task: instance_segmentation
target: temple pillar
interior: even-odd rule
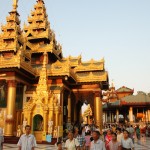
[[[148,122],[150,122],[150,110],[148,110]]]
[[[55,113],[55,126],[58,127],[59,125],[59,114],[58,109]]]
[[[97,127],[98,125],[101,131],[102,129],[103,123],[103,119],[102,106],[102,102],[100,97],[100,93],[96,93],[95,98],[95,106],[94,107],[96,111],[95,118],[97,119],[95,119]]]
[[[70,123],[71,123],[71,98],[69,94],[68,99],[68,107],[67,105],[68,113],[67,122]]]
[[[107,110],[106,112],[105,119],[105,123],[109,122],[108,121]]]
[[[111,112],[109,113],[110,123],[112,123],[112,117]]]
[[[114,113],[112,113],[112,123],[114,123]]]
[[[130,107],[129,110],[129,122],[133,122],[133,107]]]
[[[64,97],[63,99],[64,95],[63,91],[64,91],[63,89],[60,93],[60,100],[61,112],[60,116],[61,118],[60,119],[62,127],[63,126],[63,122],[64,108]]]
[[[8,86],[7,101],[7,107],[6,111],[7,115],[6,117],[5,132],[5,136],[13,136],[15,120],[14,121],[15,117],[14,119],[15,108],[16,92],[16,81],[8,81]]]
[[[106,114],[107,113],[103,112],[103,124],[107,121],[105,120],[106,118]]]
[[[49,110],[49,121],[54,121],[53,116],[53,111],[54,111],[52,106]]]
[[[119,110],[117,108],[116,113],[116,122],[119,123]]]
[[[44,122],[43,131],[46,132],[47,132],[48,122],[48,115],[47,111],[44,111],[44,115],[43,116]]]
[[[146,117],[146,122],[148,122],[148,109],[145,113]]]
[[[18,114],[21,112],[17,111],[16,112],[16,130],[19,124],[20,115]]]
[[[77,113],[76,108],[77,110],[76,104],[75,102],[74,113],[74,122],[78,121],[77,120]]]

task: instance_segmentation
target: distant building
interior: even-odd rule
[[[128,88],[124,86],[116,90],[114,86],[113,86],[108,89],[110,90],[103,94],[108,98],[103,99],[104,104],[103,105],[103,110],[104,118],[103,122],[106,123],[125,122],[143,122],[147,123],[150,122],[150,94],[147,94],[143,92],[138,92],[137,95],[133,95],[134,91],[133,89]]]

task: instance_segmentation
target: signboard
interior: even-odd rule
[[[46,135],[46,141],[50,143],[52,140],[52,136],[50,135]]]

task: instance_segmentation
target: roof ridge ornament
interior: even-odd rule
[[[37,0],[37,2],[43,2],[41,3],[45,4],[44,1],[45,0]]]
[[[13,0],[13,10],[16,11],[18,6],[18,0]]]

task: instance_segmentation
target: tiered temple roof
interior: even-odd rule
[[[131,89],[127,87],[123,86],[116,90],[117,93],[127,92],[128,93],[132,93],[133,94],[134,93],[134,89]]]
[[[17,3],[14,3],[13,5],[13,9],[10,13],[9,11],[9,16],[7,17],[6,18],[7,23],[6,24],[1,26],[2,34],[0,36],[0,52],[4,51],[6,52],[10,52],[17,53],[19,49],[20,50],[21,50],[23,46],[23,39],[22,32],[20,26],[19,13],[18,15],[17,8]],[[8,54],[7,56],[9,57]]]
[[[60,59],[62,58],[62,48],[60,44],[58,44],[55,38],[55,34],[50,28],[50,23],[48,20],[48,14],[47,16],[45,5],[43,0],[37,0],[37,2],[34,7],[34,9],[35,10],[31,11],[31,15],[28,18],[28,25],[24,24],[25,40],[26,49],[31,51],[33,53],[41,53],[45,51],[53,53]]]
[[[60,77],[66,80],[67,78],[69,84],[84,83],[101,83],[102,88],[108,89],[108,73],[105,69],[105,64],[104,59],[99,60],[101,61],[96,61],[92,59],[90,61],[84,62],[82,60],[81,55],[77,57],[73,57],[71,56],[64,58],[62,54],[62,48],[60,44],[56,40],[54,33],[50,27],[50,23],[48,20],[48,16],[46,12],[46,8],[43,0],[37,0],[33,10],[28,18],[28,24],[24,24],[23,31],[21,30],[20,25],[19,15],[17,11],[18,0],[14,0],[13,9],[9,14],[11,14],[6,18],[7,22],[6,25],[2,26],[2,33],[0,36],[0,68],[2,68],[0,71],[3,71],[3,69],[8,70],[11,68],[25,74],[28,74],[28,77],[35,77],[40,76],[40,70],[42,69],[42,65],[44,57],[43,56],[44,52],[46,52],[48,56],[47,69],[47,73],[49,77],[57,78]]]
[[[13,9],[10,13],[9,11],[9,16],[7,17],[6,18],[7,23],[6,24],[1,26],[2,33],[0,35],[0,68],[22,68],[28,72],[29,72],[34,75],[34,71],[32,67],[30,66],[29,61],[29,56],[25,54],[24,46],[24,40],[22,31],[20,27],[20,24],[19,15],[17,11],[18,4],[17,2],[19,1],[15,0],[14,1],[13,5]]]
[[[143,92],[138,92],[137,95],[130,95],[125,97],[121,99],[121,105],[149,105],[150,103],[150,95],[147,94]]]

